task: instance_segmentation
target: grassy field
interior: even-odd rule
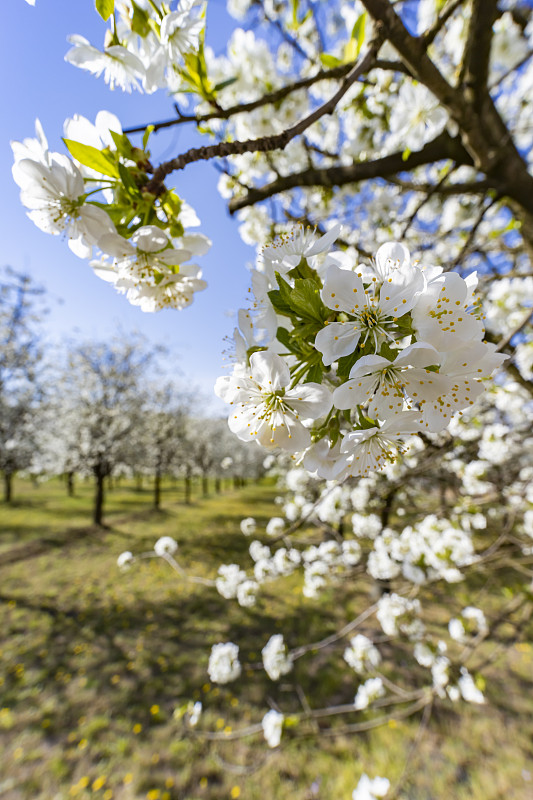
[[[486,669],[488,705],[455,707],[446,702],[434,710],[427,729],[419,731],[420,718],[393,720],[386,726],[360,736],[333,735],[328,722],[320,739],[315,729],[298,727],[284,735],[283,748],[270,752],[259,737],[214,742],[188,734],[173,710],[190,699],[201,699],[206,709],[198,729],[228,732],[260,720],[267,708],[265,698],[287,704],[289,683],[272,684],[263,673],[246,670],[239,682],[220,688],[209,685],[206,669],[210,646],[220,640],[246,643],[240,659],[251,664],[270,635],[282,630],[292,645],[326,636],[360,607],[365,585],[331,589],[318,601],[302,600],[297,581],[269,584],[256,607],[247,611],[221,598],[213,589],[184,582],[161,560],[145,560],[123,574],[116,567],[117,554],[127,549],[137,553],[151,549],[158,536],[171,535],[180,542],[179,560],[194,574],[213,578],[219,563],[243,560],[248,543],[238,529],[241,517],[252,515],[262,524],[276,513],[275,490],[268,482],[200,499],[198,486],[190,507],[183,503],[183,487],[165,488],[162,512],[151,511],[151,494],[124,484],[110,492],[106,506],[107,530],[89,526],[92,486],[80,482],[74,498],[67,498],[64,485],[55,480],[36,487],[16,481],[14,505],[0,507],[0,797],[15,800],[45,800],[74,798],[172,800],[348,800],[362,772],[389,777],[392,785],[402,782],[396,797],[407,800],[530,800],[533,796],[533,657],[529,644],[511,645]],[[319,679],[301,659],[293,675],[314,707],[330,697],[349,703],[355,684],[341,667],[342,647],[326,658]]]

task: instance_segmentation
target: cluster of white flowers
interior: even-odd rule
[[[445,519],[439,519],[434,515],[428,515],[415,525],[405,527],[398,536],[390,529],[384,529],[374,540],[374,548],[368,559],[368,571],[374,578],[384,580],[396,577],[401,573],[413,583],[421,584],[427,581],[442,578],[448,582],[456,582],[462,578],[459,568],[471,564],[474,558],[474,550],[470,532],[454,525]]]
[[[240,676],[241,672],[241,665],[238,658],[239,652],[239,646],[231,642],[226,643],[218,643],[212,647],[208,665],[208,672],[210,680],[215,683],[224,684],[231,682]]]
[[[242,520],[240,524],[240,528],[243,535],[248,536],[252,535],[255,531],[257,526],[254,518],[249,517]]]
[[[134,559],[133,555],[131,551],[124,551],[118,556],[117,561],[117,566],[123,571],[124,571],[130,568]]]
[[[113,28],[109,30],[104,49],[100,51],[83,36],[75,35],[68,38],[72,46],[65,58],[73,65],[88,71],[98,77],[102,75],[112,90],[116,86],[129,93],[133,89],[150,93],[160,88],[167,89],[171,86],[176,86],[177,78],[176,71],[183,65],[186,54],[197,50],[205,23],[201,13],[201,4],[191,0],[180,0],[175,11],[169,11],[165,3],[160,0],[138,0],[134,3],[124,0],[120,4],[116,3]]]
[[[235,334],[237,360],[232,375],[219,378],[214,391],[232,407],[227,424],[239,438],[294,454],[306,468],[324,478],[342,479],[351,476],[366,476],[395,460],[405,439],[422,430],[437,433],[445,429],[454,414],[470,407],[483,390],[482,380],[506,359],[482,339],[484,330],[473,293],[477,280],[475,274],[466,279],[437,267],[412,264],[408,249],[398,242],[381,246],[371,265],[356,265],[344,253],[329,252],[339,229],[335,228],[319,240],[310,232],[300,231],[267,247],[251,278],[256,304]],[[248,359],[247,347],[254,350]]]
[[[354,699],[354,705],[356,710],[364,710],[375,700],[381,697],[385,694],[385,690],[382,679],[379,677],[374,678],[369,678],[365,683],[360,685]]]
[[[355,672],[361,674],[375,670],[379,665],[381,661],[381,656],[378,650],[369,638],[362,634],[358,634],[350,640],[350,646],[344,650],[344,659]]]
[[[282,634],[275,634],[269,640],[262,650],[262,655],[264,668],[269,677],[274,681],[279,680],[280,677],[291,671],[293,664],[292,657],[288,655]]]
[[[166,555],[172,555],[176,552],[178,548],[178,544],[175,539],[169,536],[164,536],[159,538],[156,542],[154,546],[154,550],[157,555],[163,557]]]
[[[284,715],[272,709],[264,715],[262,722],[262,726],[265,739],[269,747],[274,748],[280,744],[283,727]]]
[[[431,666],[434,690],[439,697],[447,697],[453,702],[457,702],[461,697],[467,702],[478,704],[483,704],[485,700],[484,696],[480,689],[476,686],[474,680],[464,665],[460,669],[459,676],[456,683],[450,682],[450,678],[449,671],[451,664],[450,660],[444,655],[439,655]]]
[[[469,634],[484,636],[488,633],[488,625],[484,614],[482,610],[476,607],[468,606],[462,610],[459,618],[452,618],[449,622],[448,626],[450,637],[460,643],[463,644],[467,642],[469,638]]]
[[[357,786],[352,793],[352,800],[377,800],[386,796],[390,788],[390,781],[386,778],[382,777],[378,777],[371,779],[365,774],[363,774],[360,779]]]
[[[310,598],[314,598],[333,580],[342,578],[358,563],[361,556],[361,549],[359,543],[354,540],[345,540],[340,544],[333,540],[323,542],[317,546],[312,545],[304,550],[302,554],[302,559],[304,567],[304,575],[303,596]]]
[[[421,606],[418,599],[411,600],[394,593],[386,593],[379,599],[376,615],[385,634],[392,636],[403,634],[411,640],[416,641],[422,638],[425,628],[419,617]]]
[[[36,122],[36,138],[12,143],[14,157],[13,176],[21,191],[21,202],[29,211],[28,216],[42,231],[55,235],[65,235],[71,250],[79,257],[89,259],[95,275],[111,284],[133,304],[149,313],[167,307],[181,309],[191,304],[195,292],[205,289],[207,284],[201,278],[201,269],[195,264],[187,263],[192,257],[205,254],[211,245],[209,239],[201,234],[187,232],[186,228],[200,224],[192,208],[170,191],[155,206],[153,196],[143,195],[142,190],[150,168],[147,151],[134,148],[123,134],[119,120],[108,112],[99,112],[94,123],[78,115],[65,121],[65,140],[74,158],[50,150],[40,122]],[[123,179],[128,183],[128,192],[124,192]],[[101,200],[105,200],[109,213],[102,207]],[[150,219],[152,224],[143,224],[144,219]],[[99,200],[90,199],[99,194]]]

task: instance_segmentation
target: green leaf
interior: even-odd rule
[[[331,54],[323,53],[320,55],[320,59],[323,65],[327,68],[333,68],[343,63],[342,60]]]
[[[142,140],[143,149],[146,150],[146,149],[150,135],[154,131],[155,127],[154,125],[148,125],[145,130]]]
[[[269,298],[276,312],[282,315],[287,316],[292,316],[292,310],[288,304],[284,300],[282,294],[280,290],[273,290],[268,292]]]
[[[359,52],[357,43],[355,39],[350,39],[347,43],[344,48],[343,57],[343,62],[348,63],[352,62],[356,60]]]
[[[290,300],[292,291],[293,291],[290,285],[282,278],[280,274],[276,272],[275,274],[281,297],[283,303],[290,309],[292,308]]]
[[[407,161],[407,160],[411,154],[412,151],[408,148],[405,148],[405,149],[402,154],[402,160],[403,162]]]
[[[284,345],[288,350],[292,349],[291,337],[288,330],[280,326],[277,330],[276,337],[280,343]]]
[[[231,85],[237,81],[237,77],[233,77],[216,84],[214,87],[214,91],[217,92]]]
[[[337,373],[340,379],[347,379],[352,368],[359,358],[364,354],[364,350],[362,351],[356,348],[353,353],[343,357],[339,358],[338,362],[338,366]]]
[[[295,28],[298,24],[298,0],[292,0],[291,4],[292,6],[292,24]]]
[[[358,56],[364,42],[365,37],[365,33],[367,13],[365,12],[360,15],[356,21],[352,30],[351,37],[351,41],[355,41],[357,44],[357,48],[356,57]]]
[[[114,131],[109,130],[110,133],[116,147],[118,153],[125,158],[132,159],[132,152],[133,148],[128,138],[125,134],[120,134]]]
[[[132,31],[142,37],[146,37],[150,31],[150,25],[149,23],[150,15],[135,2],[135,0],[131,0],[133,12],[131,19],[131,25]]]
[[[313,281],[308,279],[297,279],[289,297],[289,304],[296,314],[304,320],[309,321],[309,320],[316,321],[322,324],[327,317],[329,312],[322,302],[317,284]]]
[[[322,289],[322,283],[317,273],[309,265],[306,258],[302,257],[298,265],[290,270],[288,274],[290,277],[295,279],[300,278],[305,278],[313,281]]]
[[[321,384],[323,376],[323,371],[320,364],[314,364],[309,370],[305,378],[304,382],[315,382]]]
[[[161,199],[161,206],[166,215],[168,220],[177,223],[177,219],[182,207],[182,201],[176,193],[172,191],[168,191]]]
[[[105,22],[113,14],[114,10],[114,0],[95,0],[95,6],[97,11],[100,15]]]
[[[356,60],[359,55],[365,39],[365,30],[367,13],[365,12],[359,16],[354,25],[351,34],[350,39],[345,46],[344,53],[343,62],[348,63]]]
[[[296,337],[303,342],[307,342],[309,346],[313,346],[314,340],[319,330],[324,326],[320,323],[314,320],[311,322],[298,324],[293,331],[293,337]]]
[[[77,142],[73,140],[63,139],[66,146],[73,157],[83,165],[93,169],[102,174],[116,178],[118,177],[118,171],[117,166],[113,158],[97,148]]]
[[[121,181],[128,194],[136,198],[139,194],[139,190],[129,170],[123,165],[119,162],[118,168]]]

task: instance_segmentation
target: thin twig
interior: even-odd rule
[[[321,649],[343,638],[355,629],[375,612],[377,608],[377,602],[364,611],[355,619],[346,625],[339,631],[317,642],[306,644],[289,652],[293,660],[298,659],[310,651]]]
[[[412,743],[406,758],[402,772],[393,789],[390,796],[390,800],[395,800],[404,783],[410,763],[414,755],[423,735],[429,724],[433,707],[433,698],[431,698],[430,702],[425,706],[421,720],[415,737]]]
[[[453,0],[449,4],[443,11],[432,26],[421,36],[422,41],[426,48],[427,49],[433,42],[448,20],[453,14],[464,2],[464,0]]]
[[[500,352],[506,348],[510,343],[513,337],[521,331],[532,320],[533,316],[533,310],[530,310],[521,322],[509,333],[499,342],[496,348],[496,352]]]

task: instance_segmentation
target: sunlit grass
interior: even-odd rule
[[[135,553],[150,550],[158,536],[169,535],[179,540],[179,558],[191,573],[213,578],[220,563],[243,560],[249,543],[238,530],[241,517],[254,515],[261,527],[277,512],[272,485],[252,485],[202,499],[196,485],[191,506],[184,505],[183,485],[165,487],[162,512],[152,512],[149,485],[140,492],[125,481],[109,493],[106,505],[107,530],[90,526],[91,484],[78,482],[75,498],[67,498],[64,485],[55,479],[37,487],[17,481],[14,507],[1,506],[1,550],[6,553],[32,542],[42,542],[42,552],[19,553],[19,561],[0,565],[0,752],[0,796],[17,799],[82,798],[176,800],[210,800],[241,797],[246,800],[348,800],[362,772],[389,777],[393,785],[403,774],[403,799],[526,800],[533,795],[532,757],[533,701],[531,694],[532,652],[523,643],[502,654],[487,671],[487,706],[454,708],[449,704],[437,708],[404,774],[406,761],[420,720],[397,721],[363,736],[319,738],[310,726],[287,731],[281,751],[270,751],[259,738],[215,743],[187,735],[183,722],[175,718],[174,710],[187,701],[201,699],[206,709],[198,729],[225,731],[259,721],[269,706],[265,698],[298,708],[283,682],[272,684],[262,672],[245,671],[240,681],[225,688],[209,685],[206,669],[210,645],[225,639],[240,643],[243,663],[258,661],[260,649],[272,633],[282,630],[292,645],[324,637],[364,601],[365,585],[332,588],[318,601],[302,600],[297,579],[267,585],[256,608],[246,611],[220,597],[213,589],[187,583],[160,560],[146,559],[123,574],[115,567],[118,554],[127,548]],[[350,702],[356,683],[342,667],[342,652],[325,654],[321,672],[309,672],[305,659],[297,663],[295,676],[312,706],[318,706],[331,697]]]

